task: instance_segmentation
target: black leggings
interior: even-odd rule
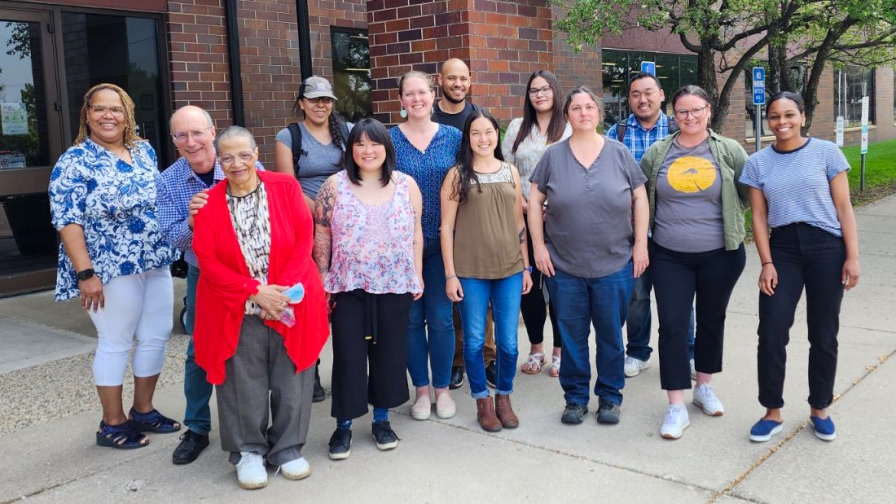
[[[691,389],[688,343],[690,311],[696,294],[696,328],[694,357],[696,371],[711,374],[721,372],[726,311],[733,289],[744,268],[746,258],[743,244],[736,250],[728,251],[721,249],[699,253],[676,252],[662,247],[654,242],[651,247],[650,266],[653,277],[659,323],[659,350],[661,386],[664,390]]]
[[[410,294],[372,294],[359,289],[353,291],[333,294],[334,307],[332,314],[333,359],[331,415],[338,419],[353,419],[368,413],[367,403],[377,407],[391,408],[404,404],[409,400],[406,371],[407,361],[407,332],[410,305],[414,297]]]
[[[522,296],[520,307],[530,344],[534,345],[544,343],[544,325],[549,312],[550,318],[553,333],[553,340],[554,348],[561,348],[561,339],[554,311],[549,302],[545,302],[542,286],[542,274],[538,269],[533,267],[531,275],[533,286],[529,293]],[[528,252],[530,265],[534,265],[534,253],[531,239],[527,239]],[[526,220],[527,235],[528,233],[528,221]]]

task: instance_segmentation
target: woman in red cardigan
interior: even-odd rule
[[[314,378],[313,366],[329,334],[324,291],[312,259],[313,230],[312,219],[297,181],[288,175],[255,170],[259,150],[250,131],[234,125],[220,133],[214,141],[219,163],[228,180],[210,190],[203,209],[194,212],[193,248],[203,272],[198,284],[194,336],[196,362],[216,386],[222,449],[230,453],[230,462],[236,464],[239,486],[248,489],[260,488],[268,484],[264,459],[290,480],[302,479],[310,474],[310,467],[301,454],[309,426]],[[304,299],[296,305],[282,292],[300,281],[305,289]],[[295,325],[289,326],[279,320],[288,307],[294,311]]]

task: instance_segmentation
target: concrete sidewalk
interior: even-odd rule
[[[53,305],[49,293],[0,300],[0,340],[5,348],[0,384],[0,453],[0,503],[27,497],[34,502],[193,502],[198,500],[280,502],[312,499],[316,502],[629,502],[817,502],[896,501],[896,448],[892,418],[896,417],[896,359],[887,360],[896,352],[896,196],[858,209],[862,277],[858,287],[846,295],[842,309],[836,401],[830,410],[838,429],[838,438],[829,444],[816,439],[808,426],[807,344],[804,301],[798,309],[790,344],[784,432],[767,444],[750,443],[747,432],[764,411],[756,400],[756,340],[759,261],[754,248],[749,246],[747,267],[734,292],[728,314],[724,370],[713,383],[726,409],[723,417],[708,417],[689,404],[691,425],[681,440],[672,442],[658,437],[667,400],[660,388],[657,356],[651,358],[652,367],[627,383],[619,426],[597,426],[592,413],[583,425],[570,427],[558,422],[564,405],[559,383],[544,372],[538,376],[516,375],[514,405],[522,423],[518,429],[489,434],[479,429],[467,385],[454,393],[459,412],[450,420],[412,421],[409,404],[394,410],[392,424],[402,441],[396,451],[378,452],[369,433],[369,416],[355,421],[352,456],[337,463],[327,458],[327,442],[334,426],[329,414],[329,400],[314,406],[311,426],[304,452],[314,471],[309,479],[294,483],[272,473],[268,488],[251,493],[238,489],[234,469],[220,450],[216,424],[210,448],[191,466],[173,466],[170,459],[178,436],[151,435],[150,447],[129,452],[96,447],[93,436],[101,414],[90,378],[90,353],[61,357],[62,346],[89,353],[82,335],[93,337],[93,328],[78,307]],[[186,336],[174,334],[155,405],[169,416],[182,416],[183,398],[180,382]],[[323,356],[324,385],[328,386],[330,347]],[[529,344],[520,328],[521,363]],[[13,337],[27,333],[34,338]]]

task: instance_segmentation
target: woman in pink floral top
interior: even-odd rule
[[[364,119],[355,125],[347,141],[352,154],[345,158],[345,170],[330,177],[319,191],[315,204],[315,241],[313,253],[332,307],[332,326],[334,361],[332,383],[332,414],[338,425],[329,442],[329,457],[334,460],[345,459],[350,455],[352,420],[368,413],[367,403],[374,405],[372,432],[380,451],[395,448],[399,441],[388,420],[388,409],[409,401],[406,373],[408,313],[412,302],[423,293],[422,267],[423,237],[421,224],[422,198],[419,188],[411,177],[394,170],[395,152],[389,133],[382,124],[374,119]]]

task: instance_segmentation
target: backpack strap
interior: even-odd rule
[[[296,177],[298,176],[300,166],[299,161],[301,156],[308,153],[302,149],[302,133],[298,123],[290,123],[287,128],[289,131],[291,136],[293,161]]]
[[[339,117],[338,122],[339,128],[342,135],[343,145],[343,150],[346,151],[348,146],[344,145],[348,142],[350,132],[347,121],[340,119]]]
[[[627,128],[627,124],[623,122],[616,122],[616,129],[617,139],[620,143],[624,142],[625,135]]]

